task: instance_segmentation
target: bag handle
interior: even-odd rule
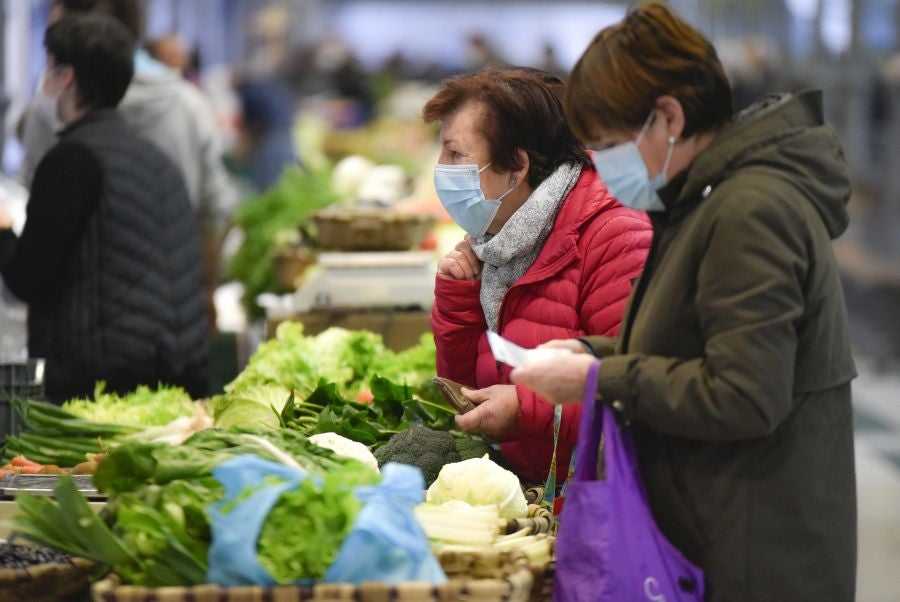
[[[596,473],[598,454],[602,434],[607,429],[603,419],[602,404],[598,412],[596,399],[599,371],[601,362],[598,360],[591,363],[585,383],[585,387],[581,420],[579,428],[575,477],[578,481],[597,481]]]

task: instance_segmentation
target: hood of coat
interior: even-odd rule
[[[821,91],[809,91],[797,94],[785,94],[768,96],[739,114],[734,123],[717,137],[709,147],[697,155],[688,172],[676,204],[708,195],[707,186],[713,188],[736,171],[754,167],[769,169],[784,179],[785,184],[794,187],[816,208],[832,238],[836,238],[847,229],[849,218],[846,206],[852,192],[848,168],[840,143],[833,128],[825,123]]]
[[[167,113],[173,109],[173,105],[183,86],[191,86],[175,71],[170,69],[147,56],[136,54],[135,61],[135,74],[119,107],[120,111],[127,116],[128,122],[138,127],[139,131],[146,131],[162,121]]]

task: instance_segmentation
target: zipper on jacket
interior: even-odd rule
[[[638,310],[645,294],[655,266],[655,261],[659,246],[659,242],[665,229],[662,218],[657,218],[651,217],[654,231],[650,250],[647,257],[644,270],[641,276],[629,310],[625,327],[622,331],[622,352],[627,354],[629,347],[629,341]]]

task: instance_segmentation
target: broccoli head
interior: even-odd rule
[[[476,458],[481,458],[486,454],[492,455],[493,450],[483,437],[477,436],[464,435],[455,440],[456,447],[461,461]]]
[[[453,436],[448,432],[432,430],[424,427],[415,426],[391,437],[387,443],[373,453],[381,466],[389,462],[397,462],[417,466],[422,470],[427,487],[435,481],[443,465],[461,461]]]

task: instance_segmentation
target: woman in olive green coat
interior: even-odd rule
[[[613,407],[633,432],[642,476],[657,524],[672,542],[706,572],[708,601],[849,601],[854,599],[856,564],[856,506],[850,382],[855,375],[841,285],[831,243],[849,224],[845,205],[851,193],[846,163],[834,131],[824,123],[820,93],[772,96],[732,118],[730,90],[711,44],[662,5],[650,4],[631,12],[622,22],[600,32],[572,72],[567,106],[572,127],[584,139],[608,150],[595,153],[595,165],[612,193],[624,204],[649,211],[654,227],[654,242],[645,271],[634,291],[619,340],[586,339],[591,351],[517,369],[511,378],[560,404],[582,399],[587,366],[601,358],[598,398]],[[585,349],[580,342],[555,342],[578,352]]]

